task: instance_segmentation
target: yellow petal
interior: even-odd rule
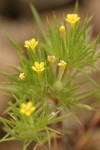
[[[36,47],[38,43],[38,42],[37,40],[34,46]]]
[[[29,48],[30,42],[29,41],[25,41],[25,45],[23,45],[27,48]]]
[[[46,68],[41,68],[40,72],[41,71],[44,71],[45,69]]]
[[[32,114],[30,113],[32,112],[29,111],[25,112],[26,117],[27,116],[30,116]]]
[[[27,107],[32,107],[32,102],[28,102],[27,105]]]
[[[33,106],[30,111],[33,112],[36,110],[36,107]]]
[[[71,18],[71,14],[67,14],[67,18],[70,19]]]
[[[24,104],[23,102],[20,106],[21,108],[25,108],[26,106],[25,102]]]
[[[25,114],[25,109],[20,109],[20,113]]]
[[[41,68],[44,67],[44,62],[41,62],[40,65]]]
[[[71,14],[76,18],[78,18],[78,14]]]
[[[37,63],[36,61],[34,64],[35,67],[38,67],[39,65],[38,61]]]
[[[33,44],[37,41],[33,38],[32,40],[31,40],[32,45]]]
[[[37,70],[33,65],[32,68],[34,71],[38,71]]]

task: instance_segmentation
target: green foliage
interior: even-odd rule
[[[33,50],[30,48],[27,49],[27,56],[25,56],[23,52],[19,43],[15,41],[9,36],[7,36],[10,42],[17,51],[20,59],[19,66],[13,66],[14,71],[14,75],[10,75],[0,70],[0,74],[6,76],[10,81],[5,84],[11,85],[11,88],[5,90],[9,91],[14,98],[16,103],[10,103],[8,109],[9,115],[10,115],[9,119],[0,118],[0,120],[4,125],[4,129],[7,134],[1,141],[1,142],[9,140],[19,140],[23,141],[25,150],[29,144],[33,141],[42,144],[47,140],[50,146],[50,139],[56,134],[61,134],[53,129],[52,124],[54,124],[65,119],[71,115],[71,113],[66,115],[62,115],[62,110],[69,109],[72,113],[72,107],[82,108],[92,110],[91,107],[80,102],[83,100],[85,100],[90,97],[94,94],[100,90],[100,86],[92,77],[92,71],[95,66],[95,62],[100,58],[97,54],[98,48],[97,50],[98,41],[99,37],[89,42],[88,36],[89,32],[88,31],[88,27],[90,22],[90,18],[86,18],[81,28],[77,22],[75,26],[68,29],[67,24],[64,19],[63,25],[65,26],[66,32],[65,36],[62,35],[59,29],[61,25],[54,15],[54,27],[52,28],[49,21],[47,21],[48,32],[46,34],[44,31],[43,26],[39,17],[34,7],[32,5],[31,8],[41,31],[43,35],[44,39],[39,41],[38,46]],[[36,108],[36,112],[33,112],[31,116],[26,116],[20,113],[20,105],[29,101],[33,101],[32,102]],[[33,66],[35,62],[44,62],[45,69],[39,76],[36,71],[32,70],[32,66]],[[60,60],[64,60],[67,64],[66,68],[59,67],[58,64]],[[56,62],[51,64],[48,60],[48,56],[55,56]],[[21,80],[19,77],[20,72],[25,74],[25,79]],[[90,71],[89,73],[86,69],[87,66]],[[61,116],[57,115],[60,113]]]
[[[47,102],[46,103],[45,101],[43,106],[41,103],[38,103],[36,106],[37,110],[29,117],[25,117],[24,115],[20,114],[18,104],[22,102],[20,101],[22,100],[16,99],[16,103],[14,104],[10,103],[9,111],[10,119],[10,120],[2,118],[0,118],[0,121],[2,121],[4,125],[4,131],[8,133],[1,141],[1,142],[5,141],[14,140],[19,140],[23,141],[25,147],[29,145],[33,140],[41,144],[46,141],[47,137],[45,137],[47,132],[48,136],[48,139],[54,135],[55,133],[57,134],[61,134],[61,133],[56,131],[52,129],[48,125],[55,123],[70,116],[70,113],[69,115],[65,115],[61,117],[56,118],[56,117],[60,110],[59,110],[54,113],[52,113],[53,109],[51,106],[49,106]]]

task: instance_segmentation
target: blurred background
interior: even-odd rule
[[[13,38],[18,40],[21,44],[22,46],[24,45],[24,41],[27,40],[31,39],[33,37],[33,33],[41,34],[38,29],[37,25],[32,15],[29,4],[31,3],[37,8],[43,23],[45,29],[46,27],[46,19],[47,15],[50,21],[52,25],[53,24],[52,13],[54,11],[58,17],[59,21],[62,21],[62,15],[68,13],[73,13],[74,6],[76,1],[74,0],[0,0],[0,70],[3,70],[9,73],[12,73],[12,70],[6,65],[13,64],[17,64],[18,62],[18,57],[15,50],[12,47],[7,40],[6,36],[5,35],[6,33],[13,37]],[[93,18],[91,23],[92,25],[92,37],[95,37],[100,31],[100,0],[79,0],[79,14],[81,17],[81,23],[82,25],[82,20],[88,15],[93,15]],[[22,150],[22,145],[18,142],[7,142],[6,144],[4,143],[0,143],[0,150]],[[0,95],[0,116],[4,116],[4,111],[7,105],[7,101],[4,95],[3,97],[3,94],[5,94],[1,92]],[[99,128],[100,126],[100,111],[96,116],[99,123]],[[0,81],[1,83],[6,80],[4,78],[0,76]],[[93,150],[100,150],[100,145],[96,147]],[[80,149],[77,148],[77,145],[75,150],[82,150],[80,145]],[[0,130],[0,136],[2,137],[3,134]],[[100,134],[98,134],[99,138],[99,143],[100,141]],[[91,149],[87,148],[88,150],[92,150],[92,148]],[[85,150],[84,147],[83,150]],[[73,150],[75,149],[70,149]]]

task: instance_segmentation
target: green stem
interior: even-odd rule
[[[23,148],[23,150],[26,150],[27,149],[26,144]]]
[[[61,80],[64,73],[64,70],[66,69],[62,69],[61,76],[60,74],[59,81]]]

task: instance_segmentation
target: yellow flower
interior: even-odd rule
[[[36,41],[33,37],[33,39],[29,41],[25,41],[24,47],[28,48],[32,48],[30,49],[34,50],[38,43],[38,41]]]
[[[65,61],[61,60],[60,61],[58,64],[58,66],[63,68],[64,70],[66,68],[67,64]]]
[[[19,76],[20,79],[23,80],[25,79],[25,73],[20,73]]]
[[[56,60],[55,56],[48,56],[48,61],[52,63],[54,63]]]
[[[79,14],[68,14],[66,19],[64,20],[68,21],[72,26],[81,18],[77,15]]]
[[[65,34],[66,33],[65,26],[61,26],[59,29],[62,34]]]
[[[37,72],[39,73],[40,72],[44,71],[45,67],[44,69],[44,62],[39,62],[41,63],[36,62],[35,62],[33,67],[32,65],[32,69]]]
[[[29,103],[24,104],[26,103],[22,103],[20,106],[20,113],[26,115],[26,116],[30,116],[32,113],[33,112],[37,109],[35,108],[37,107],[33,106],[32,102],[27,102]]]

